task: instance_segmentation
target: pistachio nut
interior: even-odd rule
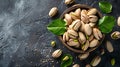
[[[89,53],[85,53],[83,54],[79,54],[78,57],[81,61],[82,60],[86,59],[89,55]]]
[[[90,46],[88,47],[94,47],[98,45],[99,41],[97,39],[93,39],[90,43]]]
[[[69,56],[65,56],[63,59],[63,61],[67,61],[69,58]]]
[[[100,62],[101,61],[101,57],[99,56],[97,56],[94,58],[93,59],[91,62],[92,67],[93,66],[97,66]]]
[[[95,15],[97,13],[97,9],[95,8],[93,8],[89,10],[88,11],[87,15]]]
[[[92,29],[90,25],[89,24],[85,24],[84,28],[85,26],[84,31],[86,34],[87,35],[91,35],[92,31]]]
[[[81,25],[81,21],[79,20],[75,20],[75,22],[74,20],[70,26],[69,24],[69,28],[73,29],[74,30],[78,31],[78,30]]]
[[[81,13],[81,9],[79,8],[75,10],[75,12],[76,16],[80,17]]]
[[[66,0],[63,2],[67,5],[74,3],[75,0]]]
[[[78,18],[74,12],[70,12],[70,14],[73,20],[79,19],[79,16]]]
[[[55,50],[52,54],[52,57],[55,58],[57,58],[61,56],[62,52],[62,50],[60,49]]]
[[[82,31],[83,33],[84,29],[84,25],[85,25],[83,21],[81,21],[81,24],[80,31]]]
[[[57,7],[53,7],[49,12],[49,16],[52,17],[56,15],[58,11],[58,8]]]
[[[69,40],[68,32],[65,32],[63,35],[63,41],[65,42]]]
[[[67,14],[65,14],[65,18],[67,22],[67,25],[70,25],[72,23],[72,19],[71,15]]]
[[[84,67],[91,67],[91,65],[90,64],[86,64],[86,66]]]
[[[89,15],[89,21],[92,22],[97,22],[98,21],[98,17],[94,15]]]
[[[54,47],[55,47],[56,43],[55,41],[51,41],[51,46]]]
[[[75,47],[76,46],[80,46],[79,42],[74,41],[74,39],[71,39],[66,43],[70,46],[74,46]]]
[[[89,18],[87,14],[87,10],[84,10],[84,8],[81,12],[81,19],[84,23],[88,23],[89,22]]]
[[[93,28],[93,35],[94,35],[96,39],[100,40],[102,38],[102,34],[100,30],[96,28]]]
[[[112,39],[119,39],[120,37],[120,32],[118,31],[116,31],[112,33],[111,36]]]
[[[114,50],[114,49],[111,42],[109,41],[107,41],[106,44],[106,48],[108,51],[109,52],[113,52]]]
[[[117,20],[117,25],[120,26],[120,15]]]
[[[69,32],[67,33],[76,37],[78,36],[78,33],[75,31],[71,29],[70,29],[66,32]]]
[[[80,65],[79,64],[75,64],[71,67],[80,67]]]
[[[88,40],[91,41],[94,39],[94,35],[90,35]]]
[[[77,33],[79,34],[79,38],[78,38],[80,43],[83,44],[86,42],[86,38],[84,34],[81,32]]]
[[[92,22],[91,22],[88,24],[92,27],[93,27],[97,24]]]
[[[89,42],[88,39],[84,45],[82,45],[82,50],[85,51],[88,49],[89,45]]]

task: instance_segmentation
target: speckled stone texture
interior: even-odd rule
[[[59,67],[60,65],[60,59],[53,59],[51,56],[51,54],[54,50],[59,48],[62,49],[64,54],[67,53],[71,54],[74,58],[74,63],[78,63],[83,67],[92,60],[93,57],[100,54],[99,50],[102,48],[105,48],[105,42],[106,40],[110,40],[112,43],[115,49],[113,53],[107,53],[109,52],[105,49],[105,53],[106,52],[102,57],[102,60],[100,64],[96,67],[112,67],[110,63],[110,59],[115,57],[116,61],[115,67],[120,67],[120,39],[118,40],[113,40],[110,38],[110,34],[106,35],[106,37],[102,45],[96,50],[92,52],[91,53],[89,57],[86,60],[82,61],[81,61],[75,56],[79,55],[75,53],[70,51],[65,47],[62,44],[59,40],[57,36],[54,35],[46,29],[46,27],[50,21],[56,18],[60,18],[59,17],[64,10],[68,8],[63,2],[65,1],[61,0],[0,0],[0,67],[50,67],[54,66],[55,67]],[[112,13],[106,15],[112,15],[117,18],[119,15],[120,17],[120,7],[119,9],[120,4],[120,0],[106,0],[113,4],[113,9]],[[76,3],[82,4],[86,4],[97,8],[99,10],[98,6],[98,2],[101,0],[76,0]],[[59,11],[58,15],[56,17],[52,18],[51,19],[48,15],[49,10],[54,6],[58,7]],[[55,40],[57,44],[55,48],[53,48],[50,46],[50,42],[53,40]],[[116,25],[113,30],[113,31],[118,30],[120,31],[120,27],[119,27]]]

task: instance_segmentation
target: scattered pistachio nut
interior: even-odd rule
[[[79,64],[75,64],[71,67],[80,67],[80,65]]]
[[[58,11],[58,8],[57,7],[53,7],[49,12],[49,16],[52,17],[56,15]]]
[[[93,66],[97,66],[100,62],[101,61],[101,57],[99,56],[97,56],[94,58],[93,59],[91,62],[92,67]]]
[[[119,27],[120,25],[120,15],[117,20],[117,23]]]
[[[57,58],[61,56],[62,52],[62,50],[60,49],[55,50],[52,54],[52,57],[55,58]]]
[[[79,54],[78,57],[81,61],[82,60],[86,59],[89,55],[89,53],[85,53],[83,54]]]
[[[118,31],[116,31],[112,33],[111,36],[112,39],[119,39],[120,37],[120,32]]]
[[[94,47],[98,45],[99,41],[97,39],[93,39],[90,43],[90,46],[88,47]]]
[[[66,0],[63,2],[67,5],[71,4],[75,2],[75,0]]]
[[[69,58],[70,57],[66,56],[63,58],[63,61],[67,61]]]
[[[54,47],[55,47],[56,43],[55,41],[51,41],[51,46]]]
[[[90,64],[86,64],[86,66],[84,67],[91,67],[91,65]]]
[[[109,41],[107,41],[106,44],[106,48],[108,51],[109,52],[113,52],[114,50],[114,49],[111,42]]]

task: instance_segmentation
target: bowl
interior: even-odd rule
[[[64,46],[65,46],[70,50],[76,53],[85,53],[94,51],[97,47],[98,48],[104,39],[105,35],[103,33],[103,36],[98,45],[92,48],[90,48],[85,51],[84,51],[80,49],[74,48],[68,45],[63,41],[62,36],[59,36],[60,41],[62,42]],[[72,7],[70,7],[63,12],[60,17],[62,19],[63,19],[65,14],[75,10],[75,9],[79,8],[84,9],[88,9],[86,10],[93,8],[93,7],[83,4],[77,4],[73,5]],[[97,9],[97,14],[95,15],[97,15],[99,19],[103,16],[102,15]]]

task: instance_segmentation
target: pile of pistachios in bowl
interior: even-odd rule
[[[97,46],[101,40],[103,36],[103,35],[99,29],[98,29],[96,25],[99,17],[95,14],[97,14],[97,10],[96,8],[92,8],[87,10],[85,9],[78,8],[74,11],[72,11],[64,15],[64,20],[67,24],[67,30],[63,35],[63,41],[68,45],[72,47],[80,49],[84,51],[85,51],[90,48]]]

